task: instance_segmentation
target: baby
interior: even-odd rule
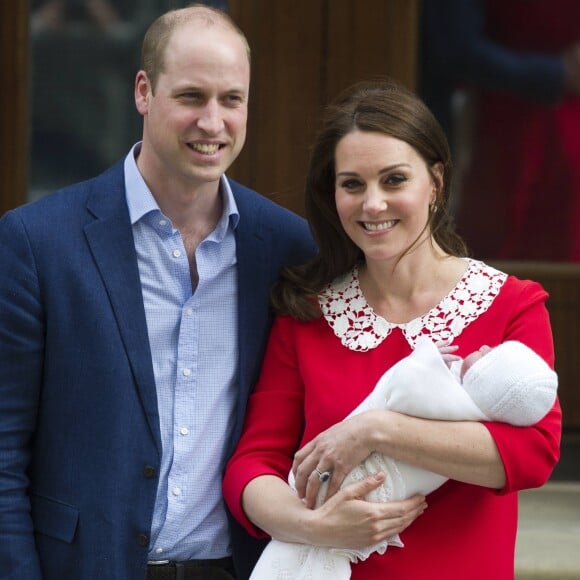
[[[520,426],[532,425],[538,421],[550,410],[556,398],[557,376],[542,358],[522,343],[510,340],[493,348],[484,346],[462,359],[452,354],[456,347],[437,346],[426,338],[418,342],[414,351],[391,368],[382,376],[371,393],[348,417],[373,409],[383,408],[423,418],[445,420],[486,420],[504,422]],[[350,564],[366,558],[375,551],[383,555],[389,545],[404,546],[397,534],[380,543],[362,550],[337,549],[283,542],[272,539],[262,554],[249,580],[348,580],[351,575]],[[425,495],[435,490],[447,480],[444,476],[387,457],[374,452],[348,474],[340,488],[382,471],[386,476],[384,483],[365,497],[368,501],[379,502],[405,499],[417,493]],[[323,504],[329,483],[322,483],[317,499],[316,508]],[[294,477],[290,472],[289,484],[294,490]]]
[[[444,354],[443,358],[450,368],[456,372],[457,372],[457,365],[453,363],[459,362],[459,370],[458,372],[460,381],[462,382],[465,374],[473,365],[476,362],[481,359],[481,357],[490,352],[493,348],[486,345],[484,345],[463,359],[454,356],[446,357]],[[443,355],[445,352],[445,347],[437,345]]]

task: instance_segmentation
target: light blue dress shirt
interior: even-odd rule
[[[157,392],[163,450],[152,528],[149,558],[153,560],[178,560],[220,558],[230,554],[227,516],[221,494],[221,485],[225,443],[229,439],[234,420],[236,374],[238,358],[236,249],[234,231],[240,217],[228,182],[222,177],[223,213],[215,229],[199,244],[195,255],[200,279],[193,295],[188,260],[180,233],[163,214],[137,168],[135,157],[141,147],[138,142],[126,158],[124,167],[127,199],[137,255]]]

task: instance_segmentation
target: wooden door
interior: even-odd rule
[[[230,0],[230,12],[247,36],[252,50],[252,79],[248,136],[245,148],[230,175],[298,213],[303,213],[303,183],[308,161],[309,150],[323,106],[342,89],[356,81],[389,74],[414,89],[416,72],[418,0]]]
[[[27,1],[16,0],[0,2],[0,49],[1,69],[3,74],[2,87],[0,93],[0,181],[2,185],[0,191],[0,216],[7,210],[23,203],[26,199],[28,127],[28,24],[29,13]]]

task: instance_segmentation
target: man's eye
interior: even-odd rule
[[[201,94],[193,92],[185,92],[180,95],[182,99],[195,101],[199,101],[203,98]]]
[[[242,103],[243,102],[243,98],[239,95],[228,95],[226,98],[226,102],[231,105],[238,105]]]

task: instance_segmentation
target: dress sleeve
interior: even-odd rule
[[[259,381],[254,392],[250,397],[243,432],[235,452],[226,467],[223,488],[224,499],[233,515],[253,536],[264,537],[264,533],[253,525],[242,510],[241,499],[244,488],[253,478],[263,475],[275,475],[286,481],[292,464],[293,456],[299,446],[303,431],[304,419],[304,389],[297,362],[294,334],[296,323],[287,317],[278,317],[274,323],[267,348]]]
[[[557,398],[549,413],[535,424],[528,427],[519,427],[497,422],[486,423],[500,453],[506,473],[506,484],[500,493],[504,493],[542,486],[549,478],[559,458],[562,412]],[[545,360],[552,369],[554,365],[554,348],[548,312],[545,305],[548,295],[538,283],[526,281],[518,281],[511,277],[506,284],[511,284],[512,288],[506,301],[510,304],[504,340],[517,340],[527,345]]]

